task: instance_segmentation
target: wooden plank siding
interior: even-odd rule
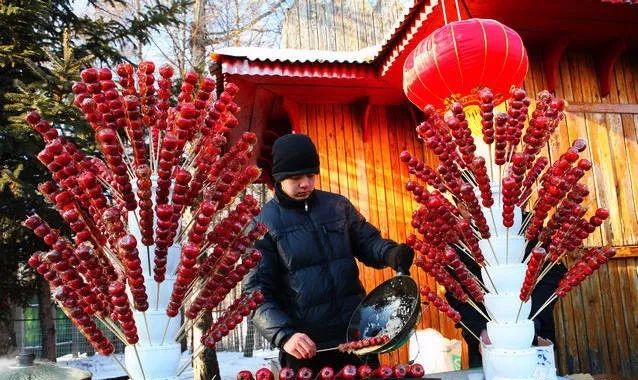
[[[581,156],[593,161],[593,169],[587,173],[584,182],[590,190],[588,216],[599,206],[610,209],[610,218],[586,242],[587,246],[611,245],[619,248],[618,258],[612,260],[561,301],[555,309],[558,360],[560,373],[610,373],[631,376],[638,376],[638,273],[636,269],[638,262],[638,151],[638,59],[635,54],[625,54],[617,63],[614,69],[610,96],[600,99],[592,54],[568,51],[559,64],[559,81],[555,93],[569,102],[568,113],[548,145],[547,153],[552,161],[558,158],[576,138],[588,139],[588,148]],[[530,53],[531,64],[525,87],[531,95],[544,88],[542,59]]]
[[[296,0],[286,13],[283,24],[281,44],[281,48],[338,51],[354,51],[381,44],[392,32],[396,22],[403,14],[404,9],[399,1],[389,0],[379,0],[373,9],[368,0]]]

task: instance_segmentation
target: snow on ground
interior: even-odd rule
[[[277,361],[278,351],[261,351],[254,351],[253,357],[249,358],[244,357],[242,352],[218,352],[217,356],[220,368],[221,380],[232,380],[236,379],[236,374],[242,370],[249,370],[254,373],[258,369],[264,367],[271,368],[271,361]]]
[[[123,370],[111,356],[107,357],[99,355],[88,356],[85,354],[81,354],[77,357],[74,357],[70,354],[57,358],[57,365],[78,368],[91,372],[93,374],[92,379],[97,380],[121,377],[126,375]],[[121,363],[124,363],[124,353],[119,354],[114,354]]]
[[[264,367],[271,367],[271,363],[276,360],[278,351],[262,350],[257,350],[253,352],[253,357],[245,358],[242,352],[218,352],[217,357],[220,369],[221,380],[234,380],[238,372],[242,370],[249,370],[254,373],[258,369]],[[125,372],[112,357],[106,357],[99,355],[87,356],[86,354],[82,354],[75,358],[70,354],[57,358],[58,365],[77,368],[89,371],[93,374],[92,380],[106,380],[126,376]],[[189,380],[193,378],[192,371],[189,367],[180,377],[181,380]],[[180,366],[190,359],[190,352],[183,352]],[[117,359],[124,363],[124,354],[116,354]]]

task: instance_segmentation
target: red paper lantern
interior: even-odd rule
[[[489,87],[495,95],[495,105],[508,96],[511,85],[521,86],[528,69],[528,59],[526,50],[520,37],[515,31],[497,21],[489,19],[469,19],[450,23],[438,29],[421,42],[417,46],[408,56],[404,65],[403,82],[404,91],[409,100],[422,109],[426,104],[431,104],[438,108],[443,108],[447,99],[460,100],[465,105],[478,103],[476,93],[482,87]]]

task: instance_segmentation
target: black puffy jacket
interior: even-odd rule
[[[266,301],[258,307],[253,316],[253,321],[259,332],[275,345],[280,348],[288,337],[296,332],[306,333],[317,344],[318,349],[344,342],[350,316],[366,294],[358,276],[359,272],[355,257],[366,265],[376,268],[386,267],[385,253],[397,243],[381,238],[379,231],[366,221],[363,217],[345,197],[335,194],[316,190],[306,202],[291,201],[277,196],[264,206],[257,220],[266,224],[270,232],[254,246],[262,252],[262,261],[245,277],[244,291],[262,290]]]

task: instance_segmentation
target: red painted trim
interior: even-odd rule
[[[299,105],[295,102],[291,100],[284,96],[283,100],[282,107],[286,113],[291,123],[292,127],[292,131],[295,133],[300,133],[300,116]]]
[[[596,64],[597,72],[599,83],[599,88],[601,97],[605,97],[609,95],[611,78],[614,65],[621,54],[626,50],[627,46],[626,41],[622,40],[617,40],[608,45],[598,57],[599,57]]]
[[[553,41],[543,54],[543,61],[546,80],[548,90],[553,92],[555,90],[559,75],[559,63],[569,43],[569,39],[562,35],[561,37]]]
[[[416,45],[431,33],[435,29],[443,24],[440,6],[431,6],[428,1],[421,4],[421,9],[413,15],[409,26],[404,29],[404,34],[398,38],[393,46],[388,46],[386,51],[377,61],[380,67],[379,74],[381,78],[396,81],[395,77],[401,78],[401,75],[394,75],[397,70],[401,71],[407,55],[414,49]],[[401,87],[401,82],[397,84]]]

